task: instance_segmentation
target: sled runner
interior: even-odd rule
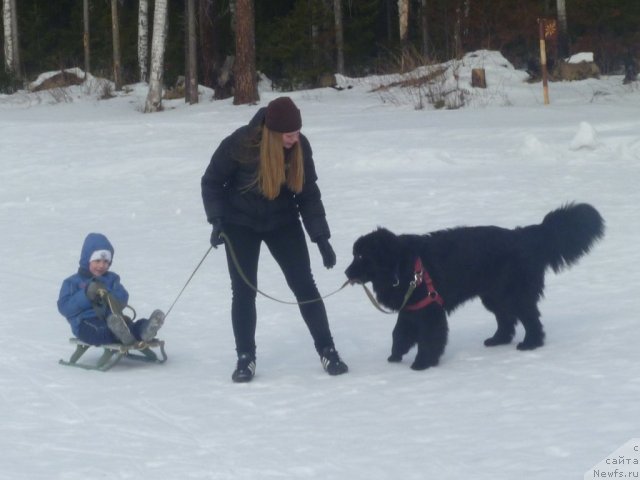
[[[76,345],[76,349],[68,361],[60,359],[58,364],[69,366],[77,367],[89,370],[107,371],[115,365],[124,357],[140,361],[152,363],[163,363],[168,359],[164,347],[164,341],[158,339],[154,339],[148,342],[138,342],[132,345],[114,344],[109,344],[96,346],[88,344],[76,338],[70,338],[70,342]],[[90,347],[102,348],[103,352],[95,364],[85,363],[79,363],[78,361]],[[153,349],[159,349],[160,357]]]

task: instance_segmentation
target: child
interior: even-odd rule
[[[154,338],[164,321],[164,313],[156,309],[148,319],[141,319],[134,322],[122,314],[122,308],[127,305],[129,294],[120,281],[120,277],[115,273],[109,271],[113,258],[114,249],[107,237],[99,233],[89,233],[85,239],[81,252],[78,272],[63,281],[57,304],[59,311],[69,322],[73,334],[83,342],[93,345],[119,343],[130,345],[140,341],[148,342]]]

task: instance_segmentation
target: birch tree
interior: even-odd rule
[[[118,7],[118,0],[111,0],[112,33],[113,55],[113,71],[115,87],[116,92],[122,90],[121,65],[120,42]]]
[[[144,113],[155,112],[162,110],[162,97],[164,66],[164,57],[168,24],[167,12],[168,0],[155,0],[153,31],[151,51],[151,66],[148,95],[145,104]]]
[[[146,82],[148,78],[148,58],[149,38],[148,15],[148,0],[139,0],[138,17],[138,41],[137,45],[139,82]]]
[[[253,0],[236,0],[235,23],[235,36],[236,54],[234,82],[235,86],[234,99],[234,105],[254,103],[259,100],[259,96],[257,88],[256,71],[255,44],[254,15]]]
[[[4,42],[5,70],[12,73],[18,78],[20,78],[20,61],[18,35],[17,22],[17,10],[15,0],[3,0],[3,12]]]

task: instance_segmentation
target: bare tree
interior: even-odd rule
[[[149,58],[148,60],[149,37],[148,14],[148,0],[139,0],[138,17],[138,41],[137,45],[139,78],[140,82],[146,82],[148,78],[148,66]]]
[[[122,89],[121,66],[120,41],[118,9],[118,0],[111,0],[112,33],[113,53],[113,72],[114,76],[115,90],[118,91]]]
[[[14,74],[17,78],[21,78],[20,65],[20,58],[18,34],[17,23],[17,10],[15,0],[3,0],[3,15],[4,37],[5,70]]]
[[[342,9],[342,0],[334,0],[333,4],[335,27],[336,56],[336,67],[337,73],[344,74],[344,33]]]
[[[168,24],[167,10],[168,4],[168,0],[155,0],[153,31],[151,54],[151,67],[149,85],[149,89],[144,109],[145,113],[155,112],[162,110],[162,97],[164,66],[164,57]]]
[[[254,15],[254,11],[253,0],[236,0],[235,25],[235,39],[236,51],[235,72],[234,84],[235,82],[234,105],[253,103],[259,101],[259,96],[257,88],[256,69],[255,46]]]
[[[90,55],[90,27],[89,4],[89,0],[83,0],[83,21],[84,31],[83,36],[84,58],[84,62],[85,78],[90,72],[91,67],[90,66],[91,62]]]
[[[197,42],[196,19],[196,0],[186,0],[186,52],[187,52],[185,64],[186,75],[185,76],[185,102],[192,104],[198,103],[197,57]]]

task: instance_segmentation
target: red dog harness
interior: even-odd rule
[[[420,257],[415,259],[414,270],[414,279],[411,283],[412,290],[416,288],[421,284],[424,283],[427,293],[426,297],[413,304],[405,306],[404,309],[411,311],[419,310],[426,307],[432,303],[435,302],[442,306],[444,305],[444,300],[434,288],[432,279],[424,268]]]

